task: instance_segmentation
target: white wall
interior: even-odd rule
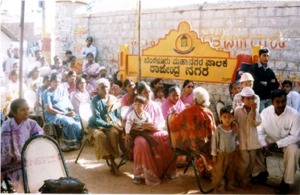
[[[231,52],[231,56],[235,58],[238,53],[251,54],[251,44],[260,44],[271,49],[270,65],[274,70],[279,80],[282,81],[287,78],[294,80],[296,85],[295,89],[300,89],[300,11],[300,2],[296,1],[286,2],[253,2],[247,3],[243,2],[216,4],[207,4],[161,9],[156,9],[142,10],[141,21],[141,42],[142,48],[146,48],[158,42],[159,38],[163,38],[172,29],[176,29],[180,21],[189,21],[192,29],[197,32],[201,40],[210,42],[212,47]],[[89,28],[87,15],[79,15],[73,18],[73,30],[80,29],[86,34],[74,36],[73,48],[80,48],[84,45],[85,35],[89,33],[95,35],[95,44],[99,51],[100,55],[98,59],[101,65],[108,67],[109,71],[113,73],[117,69],[118,61],[119,44],[129,44],[132,52],[136,54],[138,46],[137,18],[137,10],[130,11],[121,11],[91,14]],[[219,99],[226,100],[228,95],[228,85],[222,84],[202,83],[201,85],[208,88],[213,101]]]

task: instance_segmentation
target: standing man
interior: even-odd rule
[[[89,53],[92,53],[94,57],[96,63],[97,55],[97,49],[96,47],[92,45],[93,41],[93,38],[90,34],[88,37],[87,35],[86,42],[86,47],[83,48],[81,52],[81,56],[84,61],[83,60],[83,65],[87,63],[87,58],[86,60],[87,56],[85,56]]]
[[[259,112],[261,113],[262,110],[267,107],[271,105],[271,98],[270,100],[271,91],[272,91],[279,88],[279,83],[272,69],[268,66],[269,54],[270,53],[268,49],[267,48],[263,48],[259,50],[259,62],[253,66],[254,85],[253,88],[255,92],[260,98],[260,107]]]
[[[271,93],[272,105],[262,111],[261,115],[262,121],[261,125],[258,128],[258,136],[260,144],[263,148],[262,155],[257,156],[256,163],[256,171],[260,172],[257,176],[252,178],[252,181],[259,183],[264,183],[267,179],[268,173],[266,170],[266,166],[264,162],[263,156],[266,157],[270,155],[272,149],[282,149],[284,154],[283,158],[284,168],[282,181],[277,189],[279,194],[284,194],[288,193],[290,188],[290,184],[293,184],[295,180],[295,173],[297,170],[297,166],[299,158],[300,130],[300,116],[298,112],[294,109],[286,105],[287,101],[286,97],[286,93],[282,90],[276,90]]]

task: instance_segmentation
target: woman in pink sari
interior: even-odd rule
[[[166,120],[168,115],[171,113],[179,113],[185,109],[185,105],[184,104],[180,99],[180,89],[176,86],[171,86],[173,87],[169,88],[169,92],[168,96],[163,103],[161,107],[162,108],[162,112],[165,120]]]
[[[24,193],[22,178],[21,159],[21,153],[23,146],[28,139],[33,136],[39,134],[43,134],[43,129],[38,125],[36,121],[29,119],[28,105],[25,99],[16,99],[11,103],[10,108],[13,118],[10,118],[3,123],[1,133],[1,182],[4,177],[10,178],[13,186],[17,193]]]
[[[134,141],[133,155],[134,161],[134,183],[141,183],[141,175],[144,174],[146,184],[154,186],[160,184],[161,181],[160,178],[173,157],[172,151],[169,145],[168,136],[167,132],[162,130],[165,125],[165,121],[163,117],[162,112],[159,106],[150,99],[151,91],[150,87],[144,82],[140,82],[137,87],[137,91],[139,95],[146,97],[147,101],[145,108],[145,111],[149,113],[153,120],[153,124],[145,124],[142,128],[151,131],[154,138],[160,143],[156,146],[156,150],[160,157],[161,158],[154,158],[150,147],[147,141],[141,136],[136,137]],[[171,178],[177,177],[176,176],[175,162],[170,168],[167,174],[168,177]]]
[[[86,62],[83,66],[82,74],[86,75],[86,79],[88,83],[87,89],[90,94],[93,93],[97,86],[96,82],[100,75],[100,65],[94,61],[94,57],[93,53],[88,53],[86,54],[87,64]]]
[[[182,94],[180,98],[187,108],[191,106],[193,102],[193,93],[192,93],[194,88],[194,84],[193,81],[189,80],[185,80],[183,84],[183,89]]]

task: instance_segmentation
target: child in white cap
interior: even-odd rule
[[[241,75],[241,79],[239,80],[241,88],[249,87],[253,88],[254,79],[252,75],[250,73],[246,72]],[[234,97],[233,101],[232,106],[234,110],[239,106],[243,106],[243,102],[241,100],[241,92],[237,94]],[[255,99],[254,99],[257,104],[258,105],[257,110],[259,110],[260,100],[259,96],[255,94]]]
[[[239,148],[239,152],[240,162],[238,163],[237,176],[238,182],[241,188],[249,190],[251,188],[250,183],[251,180],[250,175],[252,173],[255,163],[256,155],[257,151],[261,148],[258,138],[257,130],[257,126],[261,124],[261,118],[257,109],[257,105],[260,105],[255,102],[255,96],[254,90],[250,87],[244,87],[240,93],[243,106],[237,107],[234,113],[235,119],[238,123],[240,128],[238,134]]]

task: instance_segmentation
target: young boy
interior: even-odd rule
[[[251,74],[246,72],[241,75],[241,78],[239,82],[240,82],[240,86],[242,89],[246,87],[250,87],[253,88],[254,79],[252,75]],[[242,98],[241,93],[241,91],[234,96],[232,106],[234,110],[239,106],[243,106]],[[257,105],[261,105],[260,104],[260,100],[259,96],[255,94],[255,100],[257,103]],[[258,112],[259,110],[259,106],[257,108]]]
[[[292,81],[288,80],[284,80],[282,83],[282,90],[284,90],[286,92],[287,96],[287,105],[295,109],[296,110],[300,113],[300,94],[298,92],[291,90],[293,89],[293,85]]]
[[[232,106],[226,106],[220,109],[220,118],[222,122],[217,128],[213,135],[212,140],[212,151],[211,153],[213,157],[213,163],[212,180],[212,184],[217,192],[220,191],[221,183],[222,179],[225,178],[225,190],[232,190],[231,184],[234,182],[235,176],[235,151],[237,147],[238,142],[237,141],[237,125],[233,123],[234,118]]]
[[[240,187],[247,190],[251,188],[250,183],[250,175],[252,172],[255,164],[255,160],[257,151],[261,147],[259,143],[257,130],[257,126],[261,124],[261,118],[258,112],[257,107],[257,102],[255,102],[255,93],[251,87],[244,87],[241,92],[241,101],[243,102],[243,106],[237,107],[235,110],[235,119],[238,123],[240,127],[238,132],[239,138],[239,157],[240,162],[238,163],[237,176]]]
[[[134,144],[134,138],[138,136],[142,136],[146,139],[150,146],[152,150],[153,154],[155,158],[160,158],[160,157],[157,152],[156,153],[155,146],[159,144],[158,143],[155,139],[150,133],[149,131],[143,129],[143,125],[145,125],[148,123],[152,123],[152,121],[151,117],[144,109],[146,98],[142,96],[136,96],[133,103],[134,109],[128,114],[126,123],[125,127],[126,137],[125,135],[125,140],[128,144],[128,151],[126,152],[132,152]]]

